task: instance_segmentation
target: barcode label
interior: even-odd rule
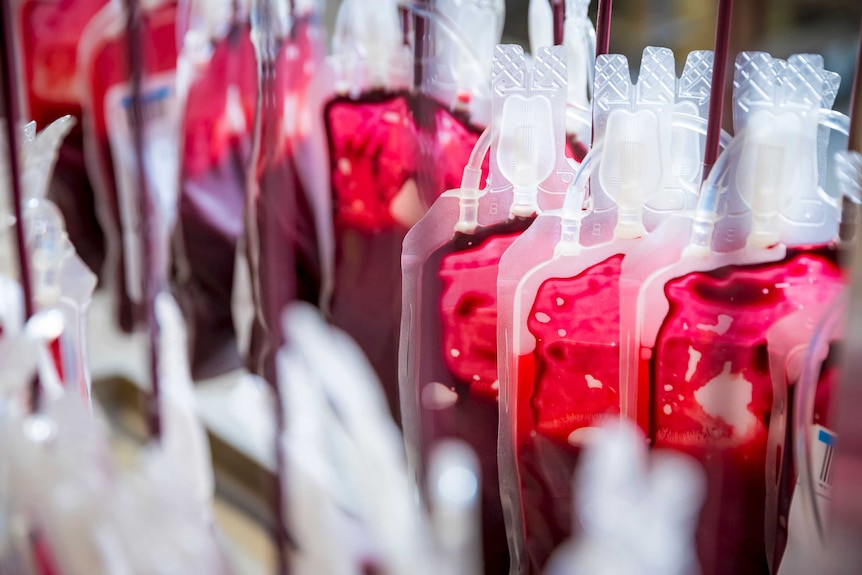
[[[140,99],[144,133],[144,161],[148,190],[153,198],[158,238],[167,233],[175,218],[179,167],[179,114],[174,71],[146,77],[143,82]],[[143,254],[140,203],[137,193],[134,147],[135,122],[129,84],[121,84],[110,88],[105,97],[106,123],[111,147],[121,220],[123,252],[125,257],[125,280],[127,293],[133,301],[142,302],[144,272],[142,268]],[[153,254],[160,269],[165,267],[167,254]]]
[[[835,446],[837,435],[830,430],[824,427],[818,425],[814,425],[812,431],[813,439],[812,452],[815,477],[815,490],[818,496],[826,498],[830,497],[833,475],[833,469]]]
[[[143,92],[140,97],[141,103],[141,112],[144,126],[154,122],[164,121],[165,118],[171,115],[170,105],[172,104],[172,99],[171,88],[167,86],[163,86]],[[121,101],[121,106],[126,111],[127,124],[130,131],[135,127],[135,118],[133,112],[131,96],[124,96]]]

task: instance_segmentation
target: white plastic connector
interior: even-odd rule
[[[642,219],[645,191],[651,191],[661,185],[662,178],[660,149],[656,145],[660,140],[658,119],[656,115],[648,110],[629,112],[625,110],[616,110],[609,116],[605,136],[603,157],[599,167],[599,176],[603,189],[615,199],[617,204],[618,220],[614,235],[619,238],[636,238],[646,233]]]
[[[693,216],[689,242],[683,250],[683,256],[691,256],[705,258],[711,254],[717,220],[719,219],[718,211],[720,203],[726,196],[726,186],[725,181],[742,148],[745,132],[737,132],[735,137],[727,144],[708,177],[702,184],[697,206]]]
[[[723,225],[724,249],[739,249],[731,238],[741,236],[733,229],[742,225],[741,217],[750,210],[751,228],[746,243],[753,247],[765,247],[780,242],[788,246],[828,243],[836,238],[840,216],[840,200],[827,194],[820,186],[829,131],[822,124],[822,106],[831,106],[837,86],[836,75],[823,69],[823,59],[816,55],[794,55],[785,62],[760,52],[743,52],[737,57],[734,98],[734,125],[739,133],[744,128],[746,142],[740,152],[734,180],[724,208],[731,219]]]
[[[712,239],[715,227],[717,202],[720,196],[720,189],[718,185],[710,182],[704,184],[701,194],[701,200],[695,213],[692,222],[691,235],[689,243],[683,250],[683,255],[702,258],[706,258],[711,252]]]
[[[72,248],[67,238],[63,219],[59,210],[51,201],[31,199],[26,206],[24,214],[28,250],[31,255],[34,291],[34,297],[39,308],[53,306],[61,296],[62,290],[60,275],[63,263]]]
[[[556,244],[554,252],[554,256],[574,256],[581,252],[580,236],[583,218],[589,213],[589,209],[584,210],[583,205],[587,197],[585,182],[582,178],[577,178],[567,195],[561,225],[562,229],[561,240]]]
[[[499,133],[496,148],[492,148],[491,183],[500,190],[506,189],[508,183],[514,188],[513,202],[510,209],[511,216],[529,216],[536,213],[539,207],[538,197],[540,185],[550,186],[542,189],[548,191],[559,185],[559,175],[571,170],[564,154],[564,135],[566,68],[564,48],[558,46],[541,49],[532,65],[527,62],[521,46],[497,46],[495,56],[492,82],[494,95],[492,110]],[[565,186],[553,191],[564,192]]]
[[[654,229],[669,213],[694,208],[697,203],[698,192],[702,177],[705,134],[679,126],[675,123],[673,130],[669,161],[665,161],[664,184],[662,189],[648,198],[646,203],[645,224],[648,230]],[[708,112],[713,62],[713,51],[694,51],[688,55],[684,69],[677,85],[676,103],[674,107],[675,116],[683,114],[706,120]]]
[[[514,193],[511,211],[513,215],[529,216],[537,212],[537,189],[539,184],[552,173],[555,163],[555,144],[553,136],[553,121],[550,101],[539,95],[525,97],[514,93],[504,103],[497,157],[498,165],[503,176],[514,185]]]
[[[463,233],[473,233],[478,225],[478,218],[479,200],[481,193],[480,188],[481,172],[481,168],[474,168],[468,165],[464,170],[462,178],[462,183],[459,192],[459,219],[455,226],[455,231]]]
[[[456,92],[461,95],[486,92],[493,59],[494,49],[500,40],[505,16],[505,3],[501,0],[440,0],[436,6],[436,11],[439,15],[437,23],[446,24],[444,17],[452,22],[446,26],[442,26],[440,38],[447,46],[448,66],[451,70],[455,82]],[[460,43],[452,42],[451,33],[459,34],[463,40],[463,47]]]
[[[339,91],[347,91],[353,83],[372,87],[388,86],[392,57],[400,51],[402,42],[400,25],[396,0],[382,0],[372,3],[359,0],[346,0],[339,6],[332,43],[333,47],[333,61],[336,68]]]
[[[789,58],[782,77],[783,99],[783,109],[791,110],[799,117],[802,127],[800,156],[796,162],[796,175],[791,179],[792,185],[784,190],[785,197],[781,207],[781,241],[789,246],[808,245],[828,243],[837,239],[841,212],[840,198],[830,197],[824,189],[826,152],[830,133],[826,127],[818,125],[820,108],[831,108],[840,79],[837,75],[824,69],[823,57],[811,54],[797,54]]]
[[[670,174],[674,108],[677,93],[673,54],[669,49],[648,47],[643,52],[641,70],[637,84],[632,85],[627,58],[621,55],[604,55],[597,58],[595,93],[593,112],[594,146],[603,142],[603,150],[598,169],[593,171],[590,184],[590,192],[594,199],[594,211],[587,224],[593,231],[596,244],[609,240],[614,236],[621,238],[633,238],[644,234],[643,204],[663,191],[666,175]]]
[[[780,234],[780,211],[785,190],[798,188],[800,179],[804,185],[816,185],[816,179],[812,180],[805,176],[814,176],[801,153],[806,150],[806,141],[816,137],[816,130],[805,131],[799,117],[792,113],[776,115],[765,111],[753,113],[749,119],[737,174],[737,184],[740,189],[749,191],[752,217],[752,227],[747,240],[747,245],[758,248],[766,248],[778,243]]]
[[[478,225],[478,218],[479,198],[481,194],[482,184],[481,180],[482,172],[482,165],[491,147],[493,141],[498,133],[489,125],[478,138],[463,172],[460,190],[459,219],[455,226],[455,231],[465,233],[473,233]]]

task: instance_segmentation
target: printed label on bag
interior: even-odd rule
[[[833,475],[834,449],[837,436],[834,432],[824,427],[818,425],[814,425],[812,431],[812,454],[815,492],[820,498],[829,499],[830,497]]]
[[[807,489],[804,474],[800,471],[797,476],[797,483],[789,511],[787,530],[788,540],[778,575],[783,575],[801,573],[799,566],[803,559],[809,562],[815,559],[819,562],[829,558],[829,550],[823,544],[820,532],[807,504],[802,500],[808,496],[801,491]],[[817,513],[821,518],[825,518],[828,510],[833,475],[836,434],[825,427],[814,425],[811,430],[812,459],[811,464]]]
[[[147,188],[153,199],[153,231],[157,239],[165,237],[175,217],[179,163],[179,114],[176,88],[175,73],[173,71],[144,78],[141,93],[144,148],[143,154]],[[121,84],[110,88],[105,97],[106,121],[113,159],[121,221],[123,247],[126,264],[125,274],[126,288],[130,298],[137,303],[142,301],[144,272],[141,218],[141,202],[138,195],[134,148],[134,121],[129,84]],[[165,249],[160,249],[153,256],[158,270],[167,266]]]

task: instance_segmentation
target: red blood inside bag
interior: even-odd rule
[[[583,442],[587,440],[588,428],[597,425],[602,418],[620,414],[619,377],[619,347],[620,325],[619,284],[623,255],[616,254],[570,278],[552,278],[543,282],[537,293],[526,325],[536,341],[535,351],[519,357],[517,379],[516,462],[521,482],[520,487],[528,557],[533,572],[540,572],[553,549],[572,534],[572,478]]]
[[[328,104],[326,114],[329,133],[332,186],[335,197],[335,224],[338,229],[348,228],[372,233],[397,226],[396,216],[391,212],[391,204],[405,185],[415,174],[416,153],[415,148],[415,128],[406,94],[378,91],[365,94],[361,101],[345,97],[337,98]]]
[[[422,451],[425,458],[437,441],[447,437],[458,437],[470,444],[480,458],[482,481],[483,543],[486,573],[504,573],[508,568],[508,549],[500,497],[497,460],[498,386],[496,367],[497,272],[502,254],[532,222],[533,218],[518,217],[503,223],[478,229],[474,234],[458,234],[428,258],[423,267],[421,326],[422,331],[419,367]]]
[[[803,307],[837,295],[844,281],[835,260],[834,250],[789,251],[784,261],[744,267],[730,266],[708,272],[696,272],[668,282],[664,290],[671,306],[658,334],[654,358],[646,348],[641,350],[641,361],[651,369],[651,437],[657,447],[671,447],[688,453],[702,461],[707,473],[708,492],[697,535],[699,553],[704,575],[759,574],[768,572],[764,546],[765,459],[769,419],[772,407],[772,388],[766,344],[766,331],[776,320]]]
[[[528,321],[529,330],[537,340],[536,359],[537,380],[532,404],[537,415],[537,430],[564,443],[579,443],[572,435],[579,429],[595,425],[601,416],[620,414],[619,379],[619,334],[620,327],[619,280],[623,256],[618,254],[572,278],[547,280],[540,288]]]
[[[328,103],[324,112],[330,151],[331,182],[335,214],[334,225],[336,252],[335,285],[332,304],[332,320],[356,340],[372,363],[385,389],[392,413],[399,419],[400,411],[397,371],[401,310],[401,247],[407,231],[444,190],[458,187],[463,169],[481,131],[458,114],[452,113],[427,97],[396,91],[374,90],[357,98],[337,97]],[[414,116],[420,109],[435,121],[431,147],[421,155],[419,148],[420,134]],[[430,158],[433,167],[429,184],[420,186],[418,180],[422,158]]]
[[[215,44],[209,61],[190,86],[184,112],[184,130],[177,231],[183,265],[178,267],[174,280],[179,300],[183,305],[190,327],[192,373],[195,379],[213,377],[241,365],[231,311],[236,246],[243,229],[246,169],[250,154],[257,86],[255,57],[248,24],[234,24],[226,36]]]
[[[479,247],[451,253],[443,258],[439,274],[443,284],[442,298],[440,303],[444,342],[443,359],[449,371],[460,385],[467,387],[471,394],[492,402],[498,395],[496,330],[497,326],[497,303],[496,284],[500,260],[504,252],[517,238],[519,234],[509,234],[489,238]]]
[[[567,158],[573,159],[577,162],[580,163],[588,153],[589,147],[575,136],[568,135],[566,139],[566,143],[565,154]]]
[[[96,273],[100,273],[105,255],[104,237],[97,216],[93,190],[86,170],[83,148],[81,97],[76,81],[77,51],[82,32],[92,17],[106,4],[107,0],[26,0],[20,3],[18,17],[23,70],[29,107],[29,116],[40,130],[63,115],[73,115],[78,121],[61,146],[48,197],[62,210],[69,237],[84,262]]]

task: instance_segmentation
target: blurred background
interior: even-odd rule
[[[862,17],[862,0],[735,0],[730,57],[743,50],[761,50],[783,59],[795,53],[817,53],[823,55],[826,68],[841,75],[843,81],[834,108],[847,114]],[[267,504],[268,496],[260,497],[269,488],[271,469],[263,462],[264,456],[226,441],[224,437],[237,434],[221,411],[213,411],[216,415],[205,421],[209,427],[217,483],[216,520],[244,574],[270,573],[274,564],[274,552],[267,532],[272,520]],[[669,47],[676,53],[677,74],[681,73],[688,51],[713,49],[717,0],[616,0],[613,4],[610,52],[626,55],[635,80],[638,74],[641,53],[646,46]],[[94,389],[103,405],[114,406],[107,411],[113,427],[121,432],[116,441],[116,450],[130,459],[146,436],[146,429],[140,416],[138,391],[121,380],[99,381]],[[503,42],[528,45],[528,0],[508,0]],[[331,37],[340,0],[326,0],[326,18]],[[724,121],[725,128],[732,133],[729,90]],[[844,149],[847,145],[837,137],[830,142],[832,150]],[[591,0],[590,15],[595,22],[597,0]],[[207,408],[208,395],[204,394],[197,399]]]

